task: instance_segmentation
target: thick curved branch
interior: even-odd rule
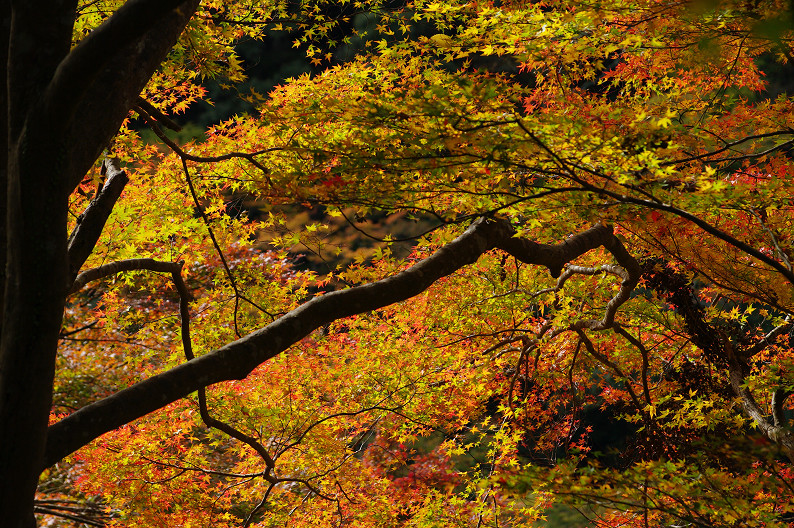
[[[182,268],[183,262],[158,261],[150,258],[140,258],[112,262],[98,267],[87,270],[77,276],[70,289],[70,294],[78,291],[88,283],[101,278],[126,271],[141,270],[145,270],[165,273],[180,274]],[[185,293],[189,295],[182,282],[180,276],[180,280],[177,284],[177,289],[184,289]]]
[[[544,244],[521,238],[508,238],[496,246],[515,257],[522,262],[546,266],[554,278],[560,277],[564,265],[579,256],[595,248],[609,244],[614,236],[610,227],[599,224],[583,232],[569,237],[562,243],[555,245]]]
[[[281,353],[316,329],[333,321],[373,310],[408,299],[424,291],[436,281],[477,260],[483,253],[498,247],[515,254],[527,263],[543,265],[558,273],[567,260],[573,259],[600,245],[606,245],[617,256],[623,254],[614,248],[618,242],[609,228],[598,226],[557,245],[544,245],[513,238],[514,232],[507,221],[482,219],[475,222],[460,236],[417,264],[393,276],[371,283],[318,296],[265,327],[209,353],[145,380],[115,394],[81,409],[50,427],[45,458],[45,467],[50,466],[104,433],[165,406],[202,388],[219,382],[244,378],[259,365]]]
[[[129,0],[101,26],[95,30],[70,52],[60,65],[56,76],[48,88],[47,107],[60,116],[75,116],[60,124],[67,127],[61,136],[63,147],[68,154],[63,171],[68,180],[69,191],[75,187],[115,134],[131,109],[138,103],[141,92],[177,41],[201,0]],[[78,85],[80,97],[74,98],[74,92],[66,88]],[[56,106],[68,98],[63,109]],[[85,78],[79,79],[83,71],[88,72]]]
[[[161,19],[170,12],[179,9],[191,9],[192,2],[188,0],[128,0],[112,15],[74,47],[58,66],[52,79],[45,92],[43,100],[48,107],[49,113],[57,122],[68,122],[73,118],[82,98],[74,94],[86,95],[87,89],[111,61],[125,48],[143,37]]]
[[[553,277],[559,277],[558,289],[572,273],[593,273],[604,271],[615,274],[623,278],[619,291],[607,304],[604,316],[601,320],[582,320],[575,323],[571,329],[576,330],[582,329],[601,330],[612,327],[617,309],[628,300],[641,275],[641,267],[635,258],[629,254],[619,239],[614,235],[611,227],[599,224],[583,232],[567,238],[563,243],[552,246],[518,238],[512,238],[497,246],[524,263],[544,265],[548,267]],[[620,267],[610,265],[602,266],[600,270],[578,267],[571,267],[571,273],[560,273],[566,263],[583,254],[600,246],[605,247],[614,256]]]
[[[794,285],[794,272],[779,262],[746,243],[715,227],[692,213],[669,204],[650,199],[637,198],[599,187],[576,176],[574,169],[590,174],[609,181],[611,179],[598,171],[563,159],[557,154],[526,126],[521,121],[517,121],[518,126],[555,161],[571,180],[579,184],[582,188],[595,194],[612,198],[619,202],[643,206],[652,209],[668,212],[692,222],[706,232],[727,243],[775,269],[785,277],[790,283]]]

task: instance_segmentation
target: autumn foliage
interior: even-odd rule
[[[61,320],[51,384],[49,428],[29,472],[41,475],[33,509],[41,526],[177,526],[544,526],[549,508],[576,507],[595,526],[794,526],[794,407],[794,323],[792,102],[787,92],[773,93],[768,79],[791,68],[791,5],[786,1],[565,1],[169,2],[174,39],[119,118],[109,144],[92,143],[100,158],[65,186],[61,230],[71,234],[52,262],[66,277],[65,301],[53,304]],[[71,16],[72,42],[42,93],[47,96],[75,57],[103,35],[121,31],[128,53],[149,34],[146,0],[80,0]],[[322,72],[286,80],[268,94],[243,90],[247,67],[234,50],[240,42],[268,39],[276,32],[285,32]],[[255,110],[212,125],[190,141],[173,135],[185,113],[207,99],[210,80],[245,99]],[[11,125],[8,182],[26,180],[26,129]],[[6,311],[17,294],[16,235],[7,235]],[[14,355],[13,316],[5,318],[3,355]],[[25,222],[15,222],[15,184],[8,186],[9,233]],[[0,449],[26,439],[5,437]]]

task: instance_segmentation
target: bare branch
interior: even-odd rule
[[[136,109],[147,118],[150,119],[155,120],[170,129],[177,132],[181,131],[182,127],[177,124],[148,101],[141,97],[137,100]]]
[[[63,331],[59,334],[59,338],[63,339],[70,336],[93,327],[100,321],[95,320],[91,322],[71,330]]]
[[[794,285],[794,273],[784,265],[746,243],[719,229],[693,214],[670,204],[641,199],[598,188],[585,183],[581,182],[584,186],[589,186],[590,191],[613,198],[620,202],[638,205],[657,210],[668,212],[692,222],[704,231],[729,244],[760,261],[768,265],[783,275],[790,283]]]
[[[641,373],[642,379],[643,391],[645,398],[647,404],[652,404],[649,385],[648,384],[649,356],[649,352],[640,340],[628,333],[625,329],[618,325],[614,325],[615,332],[621,335],[634,346],[637,348],[641,355],[642,359],[642,369]]]
[[[752,357],[763,350],[773,342],[778,337],[788,332],[794,327],[794,323],[789,321],[790,317],[787,317],[784,323],[774,328],[760,339],[761,340],[743,351],[743,357],[749,358]]]
[[[647,422],[648,416],[643,407],[638,396],[631,385],[631,380],[620,368],[617,364],[612,361],[605,355],[598,352],[592,342],[581,329],[577,329],[576,331],[582,344],[584,344],[587,351],[592,357],[615,372],[618,378],[622,379],[636,409],[641,412]]]
[[[559,278],[556,289],[560,289],[566,280],[575,273],[593,274],[603,271],[617,275],[623,278],[619,291],[606,306],[604,317],[600,320],[581,320],[571,326],[573,330],[582,329],[601,330],[612,327],[617,309],[628,300],[641,275],[640,265],[627,251],[620,240],[613,233],[611,227],[599,224],[583,232],[572,236],[559,245],[551,246],[513,237],[498,246],[523,262],[533,264],[540,264],[548,267],[552,275]],[[599,268],[588,268],[577,266],[569,266],[565,273],[561,273],[563,266],[571,260],[599,246],[603,246],[612,253],[620,266],[605,265]]]
[[[125,271],[144,270],[170,273],[180,296],[180,315],[181,337],[185,356],[188,361],[194,359],[190,335],[189,314],[189,301],[193,299],[181,275],[183,262],[173,262],[159,261],[149,258],[140,258],[113,262],[85,271],[78,276],[72,287],[72,292],[76,292],[89,282]],[[268,467],[264,477],[272,482],[273,478],[268,475],[275,465],[273,459],[264,447],[254,438],[241,432],[233,427],[210,416],[208,409],[205,388],[201,387],[199,391],[199,405],[201,418],[208,427],[217,429],[238,440],[250,446],[260,454]]]
[[[780,130],[766,133],[751,135],[726,144],[722,147],[713,151],[685,158],[677,159],[661,163],[660,166],[666,166],[679,164],[699,160],[706,160],[749,141],[783,135],[794,135],[794,130]],[[791,144],[791,140],[780,145],[774,148],[779,148],[783,145]],[[718,160],[711,160],[721,162],[731,158],[726,158]],[[747,156],[760,156],[761,154]]]
[[[34,506],[34,513],[35,513],[57,517],[77,523],[98,527],[102,527],[106,526],[106,522],[94,520],[84,515],[69,513],[62,508],[53,508],[41,506]]]
[[[764,220],[764,218],[752,207],[748,207],[746,210],[756,218],[764,232],[766,232],[774,246],[779,259],[784,263],[789,271],[794,271],[794,270],[788,256],[781,246],[779,238]]]
[[[269,185],[274,186],[269,176],[269,172],[266,167],[256,160],[256,156],[271,152],[281,151],[286,149],[281,147],[274,147],[249,153],[234,151],[215,156],[196,156],[188,153],[173,141],[167,137],[157,124],[153,118],[149,120],[149,124],[153,132],[170,148],[183,160],[183,167],[185,161],[204,163],[216,162],[239,158],[245,159],[262,172]]]
[[[242,337],[240,332],[238,323],[239,303],[240,299],[245,300],[258,309],[273,318],[273,314],[251,301],[240,292],[234,275],[218,242],[210,221],[201,204],[194,186],[185,158],[181,157],[182,166],[188,188],[194,203],[204,223],[217,254],[218,254],[231,286],[235,293],[235,302],[233,320],[235,334],[238,338]]]
[[[140,258],[112,262],[95,268],[89,269],[77,276],[70,289],[70,294],[78,291],[88,283],[95,280],[122,272],[126,271],[145,270],[157,272],[180,273],[183,265],[183,262],[177,262],[159,261],[149,258]]]
[[[623,203],[628,203],[671,213],[696,225],[706,232],[746,253],[758,260],[768,265],[783,275],[790,283],[794,285],[794,272],[779,262],[744,242],[721,230],[690,212],[676,207],[669,203],[665,203],[652,199],[645,199],[633,197],[603,188],[586,181],[576,175],[574,169],[587,173],[602,179],[611,180],[607,176],[597,170],[564,160],[558,155],[527,127],[520,121],[516,121],[520,128],[547,153],[555,161],[571,180],[582,186],[583,189],[603,196],[607,196]]]
[[[118,167],[118,162],[113,159],[106,159],[104,163],[107,177],[104,186],[97,196],[91,201],[83,213],[78,217],[77,224],[69,237],[68,243],[69,277],[67,286],[71,286],[78,274],[80,269],[93,250],[116,203],[129,180],[125,172]]]

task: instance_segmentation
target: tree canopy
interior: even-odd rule
[[[2,321],[0,347],[0,525],[16,528],[36,526],[543,526],[550,508],[565,503],[599,526],[794,526],[794,432],[791,428],[794,395],[792,102],[787,91],[769,86],[792,59],[792,13],[789,1],[437,1],[4,0],[3,11],[2,164]],[[246,77],[254,66],[237,53],[277,34],[307,55],[314,68],[263,93]],[[250,109],[185,138],[176,122],[199,104],[212,103],[208,83]],[[301,266],[297,254],[311,255],[313,267]]]

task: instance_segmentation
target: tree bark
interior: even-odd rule
[[[0,344],[0,526],[14,528],[29,527],[33,522],[33,502],[44,451],[50,409],[56,350],[65,296],[67,196],[57,160],[64,152],[62,138],[47,131],[58,126],[40,109],[39,100],[59,61],[68,53],[71,40],[71,25],[64,22],[74,19],[74,2],[46,2],[13,2],[7,53],[8,118],[5,133],[8,140],[8,158],[6,162],[6,273],[4,289],[3,331]],[[46,9],[51,16],[42,17],[40,9]],[[56,164],[42,162],[56,159]]]
[[[2,19],[3,87],[0,91],[0,138],[4,143],[0,173],[5,211],[0,256],[3,260],[2,323],[0,338],[0,525],[4,528],[26,528],[34,524],[33,501],[44,458],[57,346],[69,274],[66,231],[68,197],[125,118],[146,83],[176,41],[198,5],[199,0],[131,0],[83,43],[70,50],[77,0],[5,0],[0,4]]]
[[[8,47],[10,35],[11,15],[10,0],[0,0],[0,81],[0,131],[0,204],[7,204],[7,190],[8,152],[9,142],[8,131],[8,109],[9,105],[7,89],[7,83]],[[2,316],[4,304],[6,273],[6,252],[7,242],[6,237],[7,217],[6,213],[0,213],[0,340],[2,336]]]
[[[66,286],[69,290],[88,256],[89,257],[100,237],[107,221],[116,203],[129,180],[125,172],[119,169],[115,160],[105,160],[106,181],[98,195],[91,201],[85,210],[78,218],[74,229],[68,238],[68,250],[69,272]]]

